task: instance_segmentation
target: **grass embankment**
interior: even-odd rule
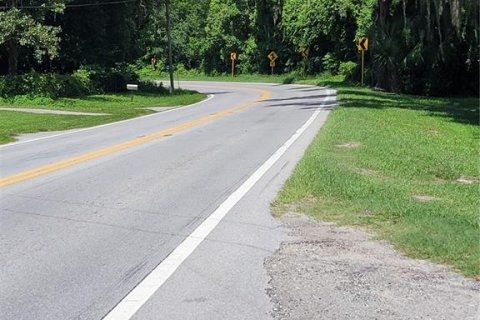
[[[0,100],[0,107],[20,107],[85,112],[109,113],[109,115],[95,116],[38,114],[11,111],[0,111],[0,143],[15,141],[14,136],[18,134],[71,129],[76,128],[88,127],[135,117],[152,113],[153,111],[145,108],[152,107],[164,107],[186,105],[194,103],[204,99],[205,95],[199,93],[187,91],[181,91],[172,96],[149,93],[136,93],[132,102],[129,94],[116,94],[94,95],[81,98],[61,98],[54,100],[46,98],[39,98],[31,99],[22,97]]]
[[[292,208],[319,219],[345,224],[366,226],[374,230],[379,237],[388,240],[412,257],[429,259],[451,265],[466,275],[480,277],[479,182],[478,152],[479,148],[478,98],[430,98],[386,93],[347,85],[330,83],[338,89],[338,98],[341,103],[330,115],[328,120],[287,182],[274,205],[277,212],[281,213]]]

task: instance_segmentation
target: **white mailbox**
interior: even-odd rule
[[[127,84],[127,90],[132,91],[138,91],[138,85],[134,84]]]

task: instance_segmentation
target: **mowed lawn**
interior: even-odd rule
[[[366,226],[374,231],[379,238],[390,240],[395,246],[413,257],[428,259],[449,265],[469,276],[480,278],[479,181],[479,129],[478,98],[429,98],[387,93],[341,84],[337,86],[340,105],[334,110],[281,192],[274,206],[275,211],[282,213],[288,210],[300,211],[319,219],[345,224]]]
[[[26,97],[17,97],[16,99],[0,100],[0,106],[13,108],[20,107],[85,112],[107,113],[109,115],[95,116],[71,115],[39,114],[27,113],[12,111],[0,111],[0,143],[7,143],[15,140],[15,135],[26,133],[72,129],[92,126],[126,119],[148,114],[154,112],[147,107],[171,107],[191,104],[200,101],[205,98],[204,94],[188,91],[181,91],[171,96],[148,93],[136,93],[132,102],[129,94],[116,94],[94,95],[81,98],[61,98],[54,100],[46,98],[40,98],[30,99]]]

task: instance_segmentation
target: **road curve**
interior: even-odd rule
[[[334,92],[325,88],[295,85],[200,82],[181,82],[181,86],[210,94],[211,98],[198,104],[112,124],[44,136],[0,147],[0,311],[3,319],[101,319],[124,306],[125,297],[136,288],[141,288],[152,272],[159,269],[197,229],[215,220],[213,227],[177,265],[170,276],[142,302],[128,318],[137,319],[269,319],[272,306],[266,293],[269,279],[263,267],[264,259],[272,254],[286,236],[286,231],[269,215],[269,204],[324,121],[334,103]],[[233,204],[220,216],[212,216],[229,201]],[[240,189],[245,190],[234,203],[229,200]]]

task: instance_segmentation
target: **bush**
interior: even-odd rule
[[[44,74],[32,72],[23,75],[7,76],[0,76],[0,97],[5,98],[11,98],[17,96],[58,98],[61,97],[75,97],[87,95],[93,93],[120,92],[126,92],[126,83],[138,83],[138,77],[133,68],[125,64],[120,64],[113,68],[106,69],[96,66],[91,66],[83,67],[77,71],[72,75]]]
[[[141,78],[159,78],[161,75],[162,71],[164,68],[164,64],[163,60],[158,59],[157,65],[157,69],[155,71],[150,64],[146,65],[136,66],[136,72],[139,76]]]
[[[165,94],[169,92],[165,87],[164,87],[162,82],[158,82],[146,80],[141,80],[143,81],[139,81],[138,86],[139,84],[139,91],[160,94]]]
[[[72,75],[42,74],[31,72],[23,75],[7,76],[0,76],[0,96],[3,98],[10,98],[16,96],[22,95],[30,97],[46,97],[54,99],[60,97],[73,97],[85,95],[90,93],[90,87],[87,82],[82,81],[82,79]]]
[[[289,76],[285,78],[284,78],[282,82],[282,84],[291,84],[295,82],[296,78],[293,76]]]
[[[345,78],[350,79],[355,73],[357,66],[356,62],[348,61],[346,62],[341,62],[339,66],[339,71],[337,72],[341,75],[345,76]]]
[[[102,92],[126,92],[126,83],[134,83],[138,82],[138,76],[135,71],[134,67],[126,64],[119,64],[114,67],[109,69],[105,69],[95,65],[85,66],[76,72],[81,72],[83,74],[87,74],[91,82],[91,86],[97,91]]]
[[[203,74],[201,70],[195,69],[187,69],[184,64],[180,63],[174,66],[174,72],[177,76],[186,77],[186,78],[191,77],[195,77],[199,76]],[[169,68],[168,70],[168,65],[164,65],[164,69],[168,76]]]
[[[330,72],[330,73],[334,75],[338,73],[339,63],[338,59],[332,54],[330,53],[326,53],[328,54],[325,54],[322,60],[322,64],[324,71]]]
[[[95,91],[94,85],[93,84],[90,78],[89,74],[86,70],[80,69],[73,73],[73,77],[82,84],[83,87],[88,88],[89,93],[94,93]]]
[[[70,75],[57,75],[51,78],[56,80],[54,86],[55,86],[56,94],[51,96],[56,98],[59,97],[75,97],[82,96],[86,95],[90,93],[90,87],[88,83],[82,83],[82,81],[74,76]]]

